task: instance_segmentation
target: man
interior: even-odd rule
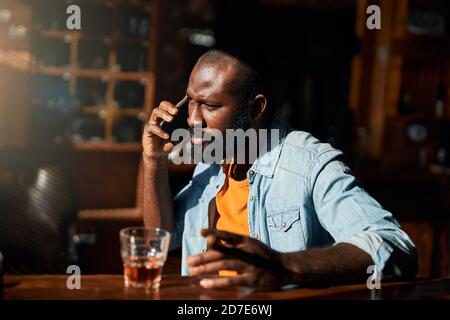
[[[368,278],[367,269],[372,265],[386,277],[412,277],[417,272],[417,259],[414,245],[392,216],[364,191],[342,160],[343,154],[329,145],[321,143],[307,132],[293,131],[271,116],[266,98],[257,88],[258,75],[251,65],[237,56],[218,50],[210,50],[200,58],[192,71],[187,89],[189,100],[188,127],[200,126],[205,133],[214,129],[224,133],[226,129],[269,128],[280,133],[280,142],[270,146],[252,162],[236,163],[236,153],[224,154],[224,158],[231,157],[231,162],[225,161],[220,164],[198,163],[189,184],[172,200],[168,182],[168,155],[174,147],[167,134],[159,126],[161,119],[170,123],[179,111],[171,102],[163,101],[153,112],[143,134],[144,192],[144,221],[146,226],[166,228],[173,233],[172,248],[182,245],[182,275],[222,274],[222,277],[206,277],[199,283],[206,288],[217,288],[235,285],[251,286],[260,289],[273,289],[289,284],[309,285],[325,282],[361,281]],[[207,145],[204,140],[193,137],[191,143]]]

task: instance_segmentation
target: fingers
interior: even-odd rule
[[[211,247],[215,251],[220,252],[230,259],[236,259],[248,264],[275,274],[279,274],[285,272],[284,268],[280,264],[277,258],[277,253],[271,249],[267,249],[263,243],[253,239],[243,236],[224,231],[220,231],[213,229],[201,229],[201,235],[205,237],[209,237],[209,242],[213,242],[215,240]]]
[[[240,275],[233,277],[220,277],[212,279],[204,279],[200,281],[200,285],[205,288],[210,289],[216,289],[223,288],[231,286],[251,286],[253,282],[252,280],[252,276],[249,274],[242,274],[244,275]]]
[[[167,111],[170,115],[175,116],[178,114],[179,110],[171,103],[167,101],[162,101],[159,106],[160,109]]]
[[[215,229],[201,229],[200,233],[203,237],[207,237],[208,239],[208,245],[214,245],[214,243],[216,243],[221,240],[233,246],[236,246],[245,242],[247,239],[246,237],[236,234],[224,231],[220,231]]]
[[[189,267],[194,267],[207,263],[219,260],[224,258],[225,256],[224,254],[218,251],[214,250],[209,250],[205,252],[206,253],[191,256],[187,258],[187,263]]]
[[[158,107],[153,110],[147,125],[147,131],[163,139],[168,139],[169,135],[163,130],[159,126],[162,119],[166,122],[172,122],[174,118],[178,113],[178,109],[171,103],[167,101],[162,101]]]
[[[215,261],[204,264],[201,264],[194,267],[189,268],[190,275],[195,276],[206,274],[217,274],[221,270],[233,270],[239,272],[243,272],[247,266],[243,262],[238,260],[223,259],[221,260]]]
[[[241,271],[246,267],[253,264],[254,259],[258,260],[258,257],[236,248],[231,248],[223,247],[220,243],[213,248],[204,253],[188,257],[187,262],[191,275],[196,275],[216,272],[222,269]]]
[[[147,126],[147,131],[161,138],[162,139],[169,139],[169,134],[164,131],[157,125],[152,123],[151,125],[150,122]]]
[[[161,119],[167,122],[171,122],[173,120],[174,116],[168,111],[161,108],[158,108],[154,109],[150,118],[151,123],[155,124],[159,124],[159,120]]]

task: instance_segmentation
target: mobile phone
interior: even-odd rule
[[[175,129],[180,128],[188,129],[187,119],[188,117],[188,108],[183,108],[183,107],[189,99],[187,95],[181,100],[175,106],[179,111],[177,115],[174,118],[172,122],[167,122],[163,120],[160,122],[159,127],[171,136],[171,135]]]

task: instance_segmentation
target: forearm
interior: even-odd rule
[[[144,188],[143,193],[143,213],[144,223],[146,227],[159,227],[172,232],[173,226],[173,210],[172,197],[169,186],[168,175],[168,161],[155,160],[144,158],[144,178],[143,184]]]
[[[292,274],[285,280],[286,284],[291,283],[296,283],[304,285],[335,282],[348,282],[361,280],[367,278],[367,267],[373,264],[372,258],[366,252],[351,244],[344,243],[340,243],[328,248],[314,249],[299,252],[289,253],[280,253],[280,259],[281,263],[285,269],[292,271]]]

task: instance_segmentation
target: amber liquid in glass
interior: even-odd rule
[[[161,258],[155,257],[129,257],[124,264],[124,281],[126,287],[145,288],[150,288],[155,289],[159,288],[162,272],[163,266],[163,262]]]

